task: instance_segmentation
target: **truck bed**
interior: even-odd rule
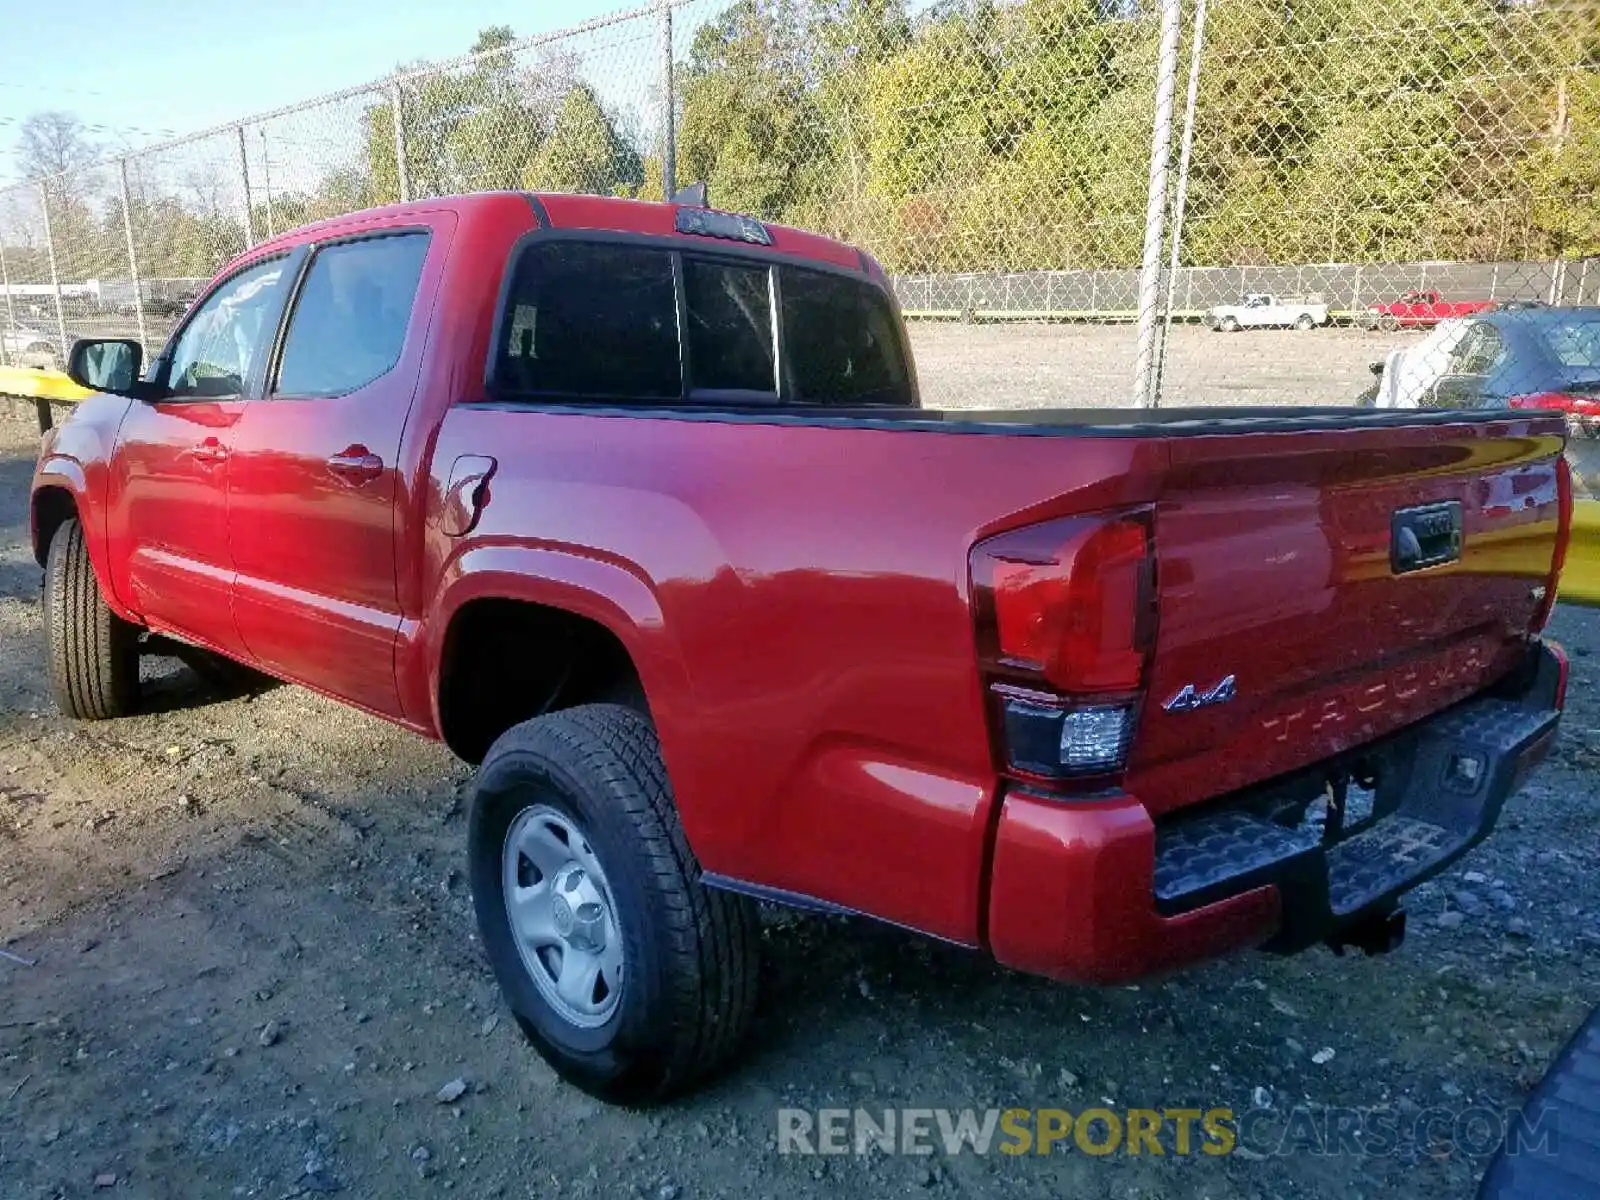
[[[1504,412],[1375,409],[1338,406],[1202,406],[1155,409],[1115,407],[968,409],[938,409],[884,406],[860,408],[786,406],[657,406],[543,403],[485,400],[465,406],[592,416],[706,421],[722,423],[923,430],[928,432],[1067,437],[1161,437],[1204,436],[1233,433],[1287,433],[1323,430],[1492,424],[1507,419]]]

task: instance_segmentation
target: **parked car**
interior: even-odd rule
[[[62,364],[59,349],[54,336],[40,327],[20,324],[10,325],[0,324],[0,361],[8,365],[28,367],[47,370],[59,370]]]
[[[1362,320],[1364,328],[1394,331],[1404,328],[1430,328],[1445,320],[1467,316],[1494,307],[1493,301],[1447,301],[1436,291],[1411,291],[1395,301],[1368,306]]]
[[[1216,306],[1207,311],[1206,322],[1213,331],[1235,332],[1245,328],[1291,327],[1304,331],[1329,324],[1329,307],[1320,301],[1280,300],[1271,295],[1255,293],[1244,296],[1238,304]]]
[[[1416,346],[1397,349],[1371,367],[1380,379],[1357,402],[1387,408],[1545,409],[1562,413],[1567,422],[1569,439],[1567,456],[1572,468],[1574,486],[1580,498],[1600,498],[1600,306],[1552,307],[1534,304],[1509,306],[1443,322]]]
[[[931,411],[921,407],[908,343],[884,270],[867,254],[829,239],[695,206],[588,196],[487,193],[360,212],[268,239],[223,270],[145,373],[138,343],[106,339],[74,347],[72,378],[100,390],[44,440],[32,492],[33,551],[45,572],[46,651],[56,703],[73,718],[113,718],[137,706],[141,649],[218,654],[322,692],[446,744],[477,767],[466,858],[482,944],[520,1028],[564,1077],[608,1100],[649,1101],[687,1086],[732,1055],[752,1017],[760,940],[754,899],[878,917],[1054,978],[1111,983],[1256,945],[1288,953],[1323,941],[1388,951],[1404,933],[1399,897],[1474,846],[1554,739],[1565,692],[1565,657],[1543,639],[1569,519],[1557,415],[1286,408],[1191,411]]]

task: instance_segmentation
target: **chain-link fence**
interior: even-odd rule
[[[1554,380],[1575,386],[1600,376],[1596,326],[1518,307],[1600,305],[1600,0],[838,0],[676,0],[517,42],[486,33],[473,53],[64,175],[0,191],[0,359],[58,365],[73,337],[129,335],[159,345],[205,279],[243,248],[308,220],[391,201],[493,187],[660,197],[682,182],[706,181],[713,204],[838,235],[871,250],[893,275],[911,326],[926,403],[940,406],[1460,401],[1461,376],[1488,384],[1495,358],[1542,356]],[[1484,318],[1439,322],[1481,308]]]

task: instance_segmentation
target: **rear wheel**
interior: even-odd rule
[[[759,931],[755,906],[745,898],[705,887],[679,822],[654,731],[646,715],[617,705],[595,704],[570,709],[516,725],[493,744],[477,776],[469,824],[469,866],[480,935],[506,1000],[532,1045],[563,1078],[599,1098],[620,1103],[652,1102],[684,1089],[731,1057],[749,1025],[756,993]]]
[[[1239,322],[1234,316],[1225,316],[1221,321],[1218,328],[1223,332],[1235,332],[1239,331],[1241,327]]]
[[[1302,331],[1309,331],[1315,327],[1315,321],[1311,314],[1306,313],[1300,315],[1295,322],[1295,329]]]
[[[106,604],[90,561],[80,523],[74,518],[61,525],[50,544],[46,567],[44,613],[51,687],[62,714],[78,719],[103,719],[125,716],[136,708],[139,686],[138,629],[112,612]]]
[[[1387,333],[1397,332],[1400,326],[1399,319],[1393,314],[1383,314],[1378,321],[1378,329]]]

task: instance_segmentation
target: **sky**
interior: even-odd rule
[[[479,29],[505,23],[520,37],[561,29],[609,12],[642,6],[638,0],[228,0],[75,0],[70,4],[41,0],[0,0],[0,39],[7,45],[0,77],[0,188],[17,181],[19,170],[14,152],[20,122],[31,112],[56,108],[77,113],[109,151],[136,148],[381,77],[403,63],[465,54]]]

